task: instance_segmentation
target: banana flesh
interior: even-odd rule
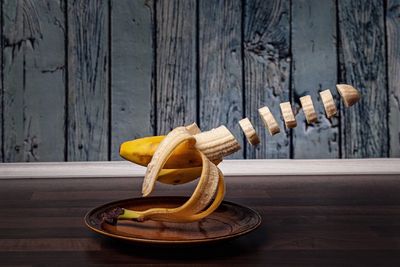
[[[310,95],[305,95],[307,96],[300,97],[300,100],[303,111],[308,124],[309,124],[313,123],[317,121],[317,114],[314,107],[312,100]]]
[[[250,144],[254,146],[260,143],[260,140],[253,126],[248,118],[245,118],[241,120],[240,119],[239,124],[240,126],[245,135],[247,140]]]
[[[285,122],[286,127],[289,128],[293,128],[297,126],[297,123],[291,106],[290,102],[283,102],[285,103],[280,103],[281,112]]]
[[[320,92],[320,96],[324,106],[326,113],[327,118],[330,118],[337,114],[337,110],[336,105],[334,101],[333,97],[329,89],[325,90]]]
[[[237,151],[241,148],[235,137],[233,135],[225,126],[220,126],[220,127],[204,132],[194,135],[196,142],[195,147],[205,155],[209,160],[214,161],[219,160]]]
[[[259,113],[266,127],[267,127],[270,134],[272,136],[280,132],[280,129],[278,124],[273,115],[269,109],[269,108],[265,106],[259,109],[258,110]]]
[[[343,84],[337,84],[336,87],[343,100],[346,107],[349,107],[353,105],[357,102],[358,102],[361,97],[361,95],[359,91],[352,86],[351,85]]]

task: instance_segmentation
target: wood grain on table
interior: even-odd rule
[[[306,176],[227,177],[227,200],[236,202],[258,210],[263,218],[262,226],[251,234],[229,242],[210,246],[183,248],[166,247],[162,248],[151,248],[129,244],[101,237],[86,229],[83,222],[83,217],[88,210],[104,203],[124,198],[139,197],[142,179],[135,178],[35,179],[2,180],[0,188],[0,265],[85,265],[94,264],[109,265],[130,264],[140,266],[144,264],[199,265],[237,265],[326,266],[352,265],[367,266],[399,266],[400,259],[400,175],[362,175],[358,176]],[[194,187],[194,183],[182,186],[170,186],[157,184],[154,195],[188,195]]]

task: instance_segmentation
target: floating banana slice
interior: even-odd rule
[[[300,100],[303,111],[308,124],[310,124],[317,121],[317,115],[315,110],[314,107],[311,96],[309,95],[305,95],[307,96],[300,97]]]
[[[349,107],[355,104],[361,97],[361,95],[359,91],[352,86],[347,84],[337,84],[336,87],[343,100],[346,107]]]
[[[260,140],[253,126],[248,118],[245,118],[241,120],[240,119],[239,124],[245,135],[249,143],[254,146],[260,143]]]
[[[336,115],[337,111],[336,105],[334,101],[333,97],[330,90],[328,89],[320,92],[320,96],[324,106],[326,113],[327,118],[331,118],[332,116]]]
[[[266,127],[267,127],[270,134],[270,135],[274,135],[280,132],[280,129],[278,124],[273,115],[270,111],[268,107],[267,108],[266,106],[259,109],[258,110],[259,113]]]
[[[280,103],[281,112],[285,122],[286,127],[289,128],[293,128],[297,126],[297,123],[291,106],[290,102],[282,102],[284,103]]]

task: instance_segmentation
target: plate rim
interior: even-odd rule
[[[242,205],[238,204],[234,202],[223,200],[221,204],[224,203],[231,205],[237,206],[250,210],[257,218],[257,223],[250,228],[231,235],[225,235],[217,237],[211,238],[198,239],[186,240],[173,240],[151,239],[118,235],[99,229],[90,225],[89,220],[90,215],[96,211],[106,206],[114,205],[121,202],[131,201],[136,199],[138,200],[143,198],[138,197],[134,198],[129,198],[118,200],[106,203],[90,209],[84,216],[84,222],[87,228],[96,233],[105,236],[115,238],[119,240],[129,241],[133,242],[149,244],[197,244],[201,243],[214,242],[231,239],[244,235],[259,228],[262,222],[262,217],[259,212],[249,207]],[[145,199],[156,198],[188,198],[184,196],[153,196]]]

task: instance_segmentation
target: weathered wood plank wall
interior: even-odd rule
[[[400,89],[399,85],[400,55],[400,0],[325,0],[229,0],[208,1],[202,0],[111,0],[103,1],[89,0],[0,0],[1,27],[0,80],[0,162],[29,161],[118,160],[118,145],[124,141],[142,136],[165,133],[176,126],[196,121],[205,130],[224,123],[236,136],[244,149],[232,158],[316,158],[400,156]],[[344,108],[334,87],[339,82],[351,83],[361,90],[363,97],[359,104],[349,109]],[[327,88],[331,89],[340,108],[340,115],[332,120],[326,120],[318,92]],[[273,137],[268,135],[256,109],[268,105],[280,123],[282,133]],[[256,148],[246,144],[237,121],[246,116],[250,118],[261,138],[262,144]],[[299,97],[311,93],[318,113],[319,122],[312,126],[307,126],[299,104]],[[298,125],[294,130],[284,129],[278,103],[290,100],[296,110]]]

